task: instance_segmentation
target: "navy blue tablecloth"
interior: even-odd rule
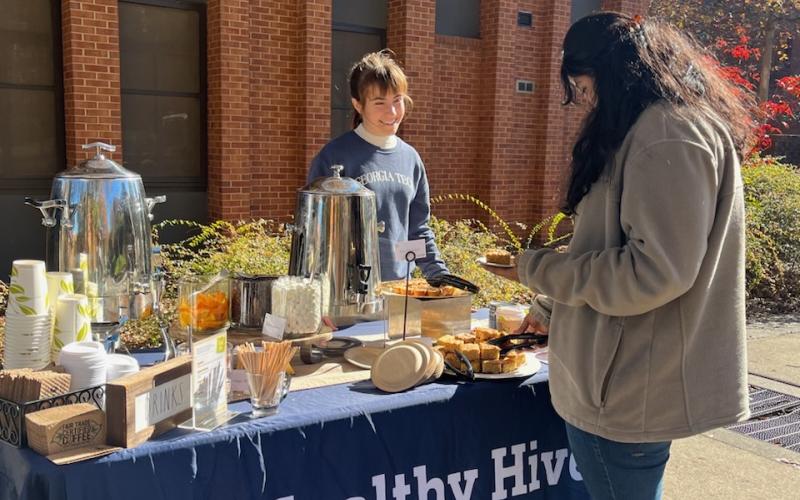
[[[564,424],[550,405],[546,366],[529,379],[468,383],[449,381],[425,385],[401,394],[382,394],[369,381],[291,392],[275,416],[251,420],[249,403],[231,404],[232,411],[245,412],[225,426],[206,433],[173,430],[135,448],[85,462],[58,466],[28,449],[16,449],[0,443],[0,498],[71,499],[123,499],[172,500],[181,498],[299,500],[388,500],[393,499],[588,498],[567,445]],[[340,333],[350,335],[374,331],[375,326],[359,325]]]

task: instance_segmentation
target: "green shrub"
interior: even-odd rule
[[[438,247],[451,273],[468,280],[477,285],[482,290],[473,298],[473,307],[483,307],[493,300],[528,302],[532,299],[530,289],[518,283],[501,278],[483,269],[476,261],[489,249],[508,246],[509,242],[501,239],[489,231],[478,221],[464,220],[451,222],[432,216],[430,224],[436,238]]]
[[[745,194],[747,243],[746,260],[746,272],[749,307],[755,312],[766,309],[775,312],[782,312],[794,309],[800,301],[800,173],[793,167],[771,157],[754,157],[745,162],[742,168]]]

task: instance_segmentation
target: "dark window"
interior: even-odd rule
[[[352,119],[353,113],[348,83],[348,76],[352,65],[367,53],[382,50],[385,46],[385,33],[387,21],[387,0],[333,0],[332,11],[333,30],[332,35],[331,82],[331,138],[336,137],[352,129]]]
[[[455,36],[474,38],[480,38],[480,0],[436,0],[436,11],[435,30],[436,34]]]
[[[571,24],[588,15],[601,10],[601,0],[572,0],[571,17]]]
[[[123,147],[126,167],[141,174],[148,187],[176,190],[204,190],[206,185],[207,154],[206,134],[205,33],[204,5],[182,2],[170,7],[126,2],[119,2]]]
[[[334,0],[332,7],[332,19],[334,25],[342,25],[342,24],[355,26],[377,28],[384,30],[386,29],[387,15],[387,4],[386,0]]]
[[[0,18],[0,191],[46,192],[54,175],[65,167],[62,65],[60,50],[61,31],[60,26],[60,2],[53,0],[0,0],[0,8],[3,14]]]
[[[519,11],[517,15],[517,22],[518,26],[523,27],[533,27],[533,16],[531,12]]]

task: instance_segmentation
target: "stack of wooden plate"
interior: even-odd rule
[[[374,362],[371,369],[371,380],[377,388],[386,392],[401,392],[416,386],[436,380],[441,376],[444,369],[444,357],[421,339],[408,339],[385,350]]]

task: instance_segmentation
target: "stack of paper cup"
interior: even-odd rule
[[[61,350],[59,357],[59,363],[71,376],[70,390],[78,390],[101,385],[106,382],[107,368],[107,354],[102,343],[89,341],[87,342],[75,342],[64,346]]]
[[[44,262],[35,260],[17,260],[12,263],[11,280],[9,288],[5,333],[5,368],[11,369],[20,368],[42,369],[50,363],[51,333],[51,316],[47,306],[47,285]]]
[[[87,296],[80,294],[65,294],[58,297],[55,310],[55,321],[53,341],[55,350],[60,350],[66,345],[73,342],[77,342],[88,341],[92,339],[91,332],[91,317]]]
[[[117,379],[139,371],[139,365],[137,360],[131,356],[120,354],[109,354],[107,357],[107,367],[106,382],[110,382]]]
[[[71,273],[65,272],[46,272],[46,278],[48,291],[47,296],[47,304],[51,312],[54,311],[57,303],[57,298],[62,295],[75,293],[73,283],[73,277]]]

